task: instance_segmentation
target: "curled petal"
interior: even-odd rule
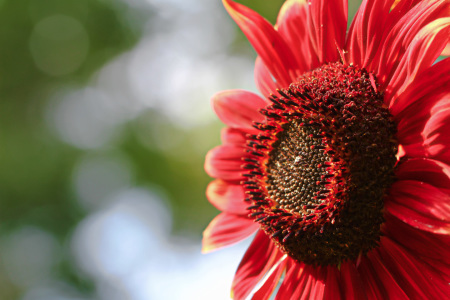
[[[220,178],[224,180],[238,181],[243,179],[241,166],[243,165],[242,158],[245,153],[243,147],[232,145],[223,145],[214,148],[207,153],[205,161],[205,169],[206,173],[212,177],[216,178]]]
[[[384,36],[382,44],[377,47],[377,53],[371,65],[378,77],[379,81],[383,87],[387,86],[390,82],[393,74],[399,66],[399,62],[404,58],[407,49],[413,43],[416,36],[424,27],[432,21],[442,17],[448,16],[449,4],[447,0],[441,0],[421,1],[416,6],[412,0],[404,0],[392,11],[387,16],[393,16],[393,19],[400,18],[392,22],[387,22],[387,26],[384,32]]]
[[[221,139],[223,144],[232,144],[238,146],[242,146],[242,147],[246,145],[247,137],[246,139],[247,134],[257,134],[258,132],[257,130],[238,128],[237,128],[226,127],[222,129],[221,134]]]
[[[416,181],[420,182],[425,183],[439,189],[444,192],[450,194],[450,166],[439,161],[423,158],[412,158],[414,159],[409,159],[401,163],[396,171],[396,175],[399,181]]]
[[[400,93],[406,89],[420,72],[431,66],[442,52],[442,51],[450,40],[450,18],[440,18],[430,23],[420,30],[411,43],[399,63],[386,89],[386,99],[390,99],[392,96]]]
[[[223,212],[214,218],[210,223],[203,233],[202,248],[202,253],[207,253],[238,242],[248,237],[256,231],[259,227],[259,225],[246,217],[236,215]]]
[[[434,219],[427,216],[424,216],[414,210],[397,203],[398,202],[391,202],[388,204],[386,204],[386,210],[391,214],[395,216],[404,222],[416,228],[434,233],[443,234],[450,234],[450,223]]]
[[[298,64],[290,48],[275,30],[269,22],[252,10],[242,5],[230,0],[223,0],[223,4],[230,15],[241,29],[265,64],[280,86],[284,87],[288,87],[291,82],[296,76],[296,71]]]
[[[448,146],[450,143],[450,135],[448,134],[450,129],[450,94],[447,94],[434,105],[429,111],[430,117],[428,120],[420,122],[411,126],[415,126],[410,130],[413,130],[409,138],[407,137],[399,136],[399,140],[403,145],[403,149],[406,155],[410,157],[424,157],[442,161],[447,164],[450,164],[450,151],[448,151]],[[401,128],[405,128],[404,124]]]
[[[446,107],[450,107],[450,93],[437,89],[435,94],[428,95],[424,101],[414,103],[398,115],[396,117],[398,125],[397,124],[398,131],[397,135],[399,140],[399,143],[405,146],[416,143],[420,143],[429,138],[429,133],[434,131],[429,129],[433,122],[439,115],[443,111],[445,111]],[[440,124],[440,126],[446,126],[446,124]]]
[[[245,195],[242,185],[228,183],[222,180],[213,180],[208,186],[206,192],[207,197],[210,202],[218,209],[225,212],[236,214],[244,215],[248,214],[247,207],[250,205],[244,201]]]
[[[410,85],[400,94],[393,95],[390,104],[390,113],[396,118],[397,122],[401,122],[403,118],[416,119],[425,119],[429,118],[430,109],[441,99],[443,95],[448,94],[448,74],[450,74],[450,57],[437,63],[420,73]],[[416,117],[417,113],[420,116]]]
[[[260,122],[264,120],[263,115],[259,113],[259,110],[267,105],[266,101],[256,94],[243,90],[229,90],[220,92],[214,95],[211,100],[213,108],[219,118],[226,124],[231,127],[238,128],[244,128],[253,129],[252,125],[254,121]]]

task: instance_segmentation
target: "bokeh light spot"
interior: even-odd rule
[[[65,15],[57,14],[43,19],[36,24],[29,39],[29,48],[37,68],[46,74],[53,76],[60,76],[70,74],[76,71],[82,64],[85,60],[89,50],[89,40],[88,35],[84,27],[77,19]]]
[[[53,265],[55,261],[55,255],[58,251],[59,245],[52,235],[42,230],[32,227],[24,227],[12,233],[0,249],[3,257],[3,262],[9,277],[17,286],[26,287],[32,287],[40,284],[50,276]]]
[[[129,164],[125,157],[115,155],[113,156],[101,155],[103,156],[88,156],[81,160],[75,169],[73,181],[75,191],[78,196],[80,202],[87,210],[94,210],[103,208],[112,200],[111,197],[121,190],[131,187],[132,175]]]

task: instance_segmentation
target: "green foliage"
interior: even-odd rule
[[[220,143],[220,129],[221,125],[217,123],[213,126],[204,127],[189,131],[177,128],[170,124],[164,123],[156,113],[149,111],[129,126],[129,134],[122,143],[121,148],[131,160],[136,173],[138,186],[156,186],[161,188],[169,201],[173,214],[173,230],[175,234],[181,234],[194,235],[198,238],[213,216],[218,215],[218,210],[208,203],[205,196],[205,190],[208,183],[212,180],[204,171],[204,158],[207,151]],[[178,144],[164,150],[157,146],[160,138],[165,135],[170,136],[172,140],[176,140]],[[147,134],[151,131],[150,126],[164,130],[157,135]],[[194,149],[199,142],[203,142],[202,150]],[[150,124],[144,125],[146,120],[153,120]]]
[[[92,73],[117,54],[130,47],[136,42],[139,34],[126,20],[122,14],[124,3],[120,7],[115,1],[85,0],[69,0],[65,1],[53,0],[4,0],[0,8],[0,62],[0,89],[2,97],[9,95],[20,101],[36,101],[35,92],[41,90],[66,83],[86,82]],[[57,48],[62,44],[70,43],[72,38],[75,42],[82,33],[87,35],[88,51],[77,67],[73,71],[54,76],[39,69],[33,56],[33,36],[37,34],[42,39],[38,40],[50,51],[47,56],[58,56],[60,64],[67,63],[73,56],[69,49]],[[35,32],[44,24],[55,17],[60,18],[63,22],[55,22],[51,32]],[[84,31],[71,33],[70,29]],[[73,23],[64,24],[67,20]]]
[[[238,0],[240,1],[236,1],[256,11],[274,25],[276,22],[277,16],[279,11],[285,0],[270,0],[272,1],[265,0],[261,1],[255,0]]]
[[[130,24],[123,14],[125,5],[112,1],[90,0],[0,0],[0,176],[0,241],[12,231],[23,226],[37,226],[55,235],[61,243],[65,243],[71,230],[86,214],[74,200],[71,179],[74,164],[82,152],[64,144],[53,135],[45,121],[45,111],[49,95],[67,85],[80,86],[87,82],[93,73],[110,60],[136,43],[140,34],[139,29],[142,24]],[[92,284],[87,283],[76,274],[68,256],[63,254],[64,258],[55,272],[62,278],[83,290],[92,290]],[[0,299],[14,299],[15,288],[5,283],[5,287],[0,286]],[[75,48],[80,41],[85,43],[84,49]],[[64,69],[57,69],[66,64],[70,67]],[[0,266],[0,278],[4,276]],[[77,51],[84,51],[81,56]]]
[[[92,73],[113,57],[134,44],[138,37],[131,25],[127,25],[120,13],[120,7],[116,7],[112,2],[80,0],[65,1],[53,0],[20,0],[18,1],[5,1],[0,8],[0,82],[0,142],[0,199],[0,212],[1,228],[11,228],[22,222],[40,224],[59,232],[61,237],[81,216],[73,206],[69,182],[73,164],[80,152],[58,141],[49,131],[44,119],[45,115],[44,106],[50,93],[68,84],[79,85],[88,80]],[[63,16],[73,21],[86,31],[89,42],[89,49],[84,59],[76,69],[63,75],[53,76],[38,68],[30,50],[30,38],[36,25],[53,16]],[[62,61],[71,58],[70,53],[54,53],[49,54],[59,55]],[[64,38],[64,32],[60,32],[62,43],[68,42]]]

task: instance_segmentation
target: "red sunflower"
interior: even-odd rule
[[[222,145],[211,150],[206,157],[205,169],[215,180],[207,187],[207,197],[212,204],[222,211],[204,231],[204,253],[234,243],[257,233],[239,266],[232,285],[232,294],[235,299],[269,299],[278,285],[275,299],[450,299],[450,97],[449,88],[450,62],[448,58],[435,63],[448,43],[450,34],[450,0],[364,0],[347,33],[347,0],[287,0],[280,11],[275,27],[253,11],[230,0],[222,0],[227,10],[243,31],[258,54],[255,67],[256,84],[263,96],[241,90],[222,91],[212,98],[214,111],[227,126],[222,133]]]

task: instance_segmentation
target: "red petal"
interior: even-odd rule
[[[317,68],[320,64],[318,54],[312,44],[309,31],[313,31],[308,28],[307,21],[310,14],[308,0],[286,0],[279,13],[275,28],[291,47],[293,49],[301,49],[301,51],[295,51],[293,52],[299,64],[299,72],[302,73]]]
[[[300,299],[302,295],[309,296],[310,290],[310,286],[307,287],[307,282],[311,273],[308,272],[312,271],[312,267],[306,265],[302,263],[298,263],[288,257],[289,260],[287,264],[287,271],[283,281],[276,295],[275,300],[294,299]]]
[[[281,258],[278,264],[277,264],[270,270],[268,272],[265,279],[263,279],[264,283],[252,297],[252,299],[257,300],[266,299],[270,299],[275,289],[279,283],[279,281],[286,268],[287,258],[286,260],[287,254]]]
[[[260,230],[256,235],[250,246],[246,252],[238,268],[233,281],[232,288],[232,292],[233,298],[237,300],[244,299],[248,296],[265,274],[268,271],[283,257],[283,255],[264,232]]]
[[[241,29],[252,45],[280,86],[287,87],[296,76],[297,62],[289,47],[268,21],[252,10],[242,5],[229,0],[223,0],[223,3],[230,15]]]
[[[323,299],[326,288],[325,286],[325,282],[327,275],[327,271],[326,267],[314,266],[296,262],[291,259],[288,263],[286,275],[276,295],[275,300],[294,299]]]
[[[386,203],[385,207],[386,211],[398,218],[407,224],[411,225],[413,227],[426,231],[438,234],[450,234],[450,223],[438,220],[421,214],[414,209],[402,205],[397,202],[394,201]]]
[[[444,56],[449,56],[450,54],[450,43],[448,43],[443,51],[441,55]]]
[[[238,242],[248,237],[256,231],[259,227],[259,225],[246,217],[236,215],[223,212],[214,218],[203,232],[202,249],[202,253],[207,253]]]
[[[390,205],[394,204],[394,206],[400,205],[400,211],[395,211],[393,214],[412,226],[421,220],[426,221],[424,220],[430,219],[431,224],[424,224],[428,231],[433,230],[432,225],[434,221],[442,221],[446,223],[440,225],[446,228],[450,228],[450,195],[444,192],[440,189],[425,183],[417,181],[408,181],[402,180],[394,183],[391,188],[391,191],[389,195],[389,201],[386,202],[386,210],[395,209]],[[412,215],[403,216],[399,217],[401,212],[408,213],[407,212],[412,211]],[[405,219],[414,219],[414,223],[406,222]],[[415,215],[417,219],[414,218]]]
[[[229,90],[227,91],[223,91],[216,94],[211,99],[213,108],[219,118],[226,124],[231,127],[240,128],[248,128],[253,129],[252,125],[254,121],[260,122],[264,120],[263,115],[259,113],[259,110],[267,105],[268,103],[258,95],[248,91],[242,90]]]
[[[313,1],[309,1],[310,10],[308,24],[309,34],[321,64],[328,62],[340,61],[339,56],[338,48],[343,50],[345,42],[345,37],[347,26],[347,12],[348,0],[342,0],[330,1],[324,0],[317,0]]]
[[[412,158],[414,159],[409,159],[401,163],[396,171],[396,175],[399,180],[413,180],[427,183],[442,190],[446,193],[450,193],[450,166],[441,162],[435,160],[423,158]]]
[[[233,145],[223,145],[214,148],[207,153],[205,160],[205,169],[206,173],[212,177],[227,180],[239,181],[245,178],[241,175],[243,171],[241,167],[243,163],[241,158],[245,156],[244,147]]]
[[[242,185],[231,184],[226,182],[222,180],[213,180],[208,186],[206,192],[207,197],[210,202],[218,209],[222,211],[234,214],[248,215],[248,212],[246,208],[250,205],[244,201],[245,195]]]
[[[441,18],[430,23],[420,30],[414,38],[401,59],[386,89],[385,99],[390,99],[392,95],[398,94],[405,90],[415,79],[418,74],[433,64],[447,44],[450,38],[450,18]]]
[[[342,290],[344,291],[345,295],[344,299],[351,300],[358,300],[367,299],[367,297],[364,290],[365,290],[358,271],[352,261],[342,263],[340,268],[341,274],[341,280]]]
[[[386,212],[385,216],[386,220],[383,228],[383,232],[386,236],[395,241],[407,249],[411,253],[423,260],[431,259],[438,261],[440,265],[450,267],[450,263],[449,259],[450,255],[450,236],[434,234],[414,228]]]
[[[405,117],[412,117],[418,114],[425,116],[429,115],[429,110],[435,105],[436,101],[440,100],[445,93],[448,93],[448,74],[450,74],[450,57],[435,64],[418,75],[411,85],[408,86],[401,94],[392,96],[392,99],[390,103],[390,112],[398,121]]]
[[[427,123],[436,111],[442,110],[446,106],[450,105],[446,99],[449,95],[447,74],[450,74],[450,59],[446,59],[434,65],[421,73],[411,85],[403,92],[399,96],[395,96],[392,100],[390,110],[398,124],[398,135],[400,143],[405,144],[421,143],[423,139],[422,133]]]
[[[450,264],[449,262],[432,258],[427,257],[422,259],[422,262],[431,268],[437,273],[439,274],[438,276],[442,277],[445,281],[450,282]]]
[[[369,300],[387,299],[408,300],[408,297],[400,287],[384,265],[376,251],[370,251],[366,257],[362,259],[358,269],[365,286],[365,291]]]
[[[325,284],[325,291],[323,299],[326,300],[336,300],[345,299],[343,295],[339,278],[340,278],[340,273],[338,269],[334,266],[328,266],[327,269],[327,274]]]
[[[400,61],[404,55],[407,48],[412,43],[414,38],[423,27],[432,21],[447,15],[448,7],[444,0],[423,1],[416,5],[413,3],[418,1],[404,0],[392,11],[387,16],[393,16],[392,20],[384,31],[383,43],[377,47],[378,51],[373,63],[373,68],[378,76],[378,80],[384,88],[389,82]]]
[[[448,145],[450,145],[450,136],[448,133],[450,129],[450,93],[444,98],[443,98],[430,109],[430,117],[425,124],[419,136],[416,132],[411,133],[412,138],[405,140],[399,135],[400,144],[403,142],[403,148],[407,156],[414,157],[426,157],[442,161],[448,164],[450,163],[450,151],[448,151]],[[416,143],[405,144],[405,141],[411,142],[412,141]]]
[[[409,144],[419,143],[427,138],[426,133],[432,131],[429,126],[434,124],[433,121],[438,115],[440,113],[446,109],[445,105],[450,108],[450,97],[449,93],[439,89],[435,91],[441,94],[429,95],[422,101],[414,103],[405,110],[401,115],[396,117],[397,121],[399,143],[405,146]],[[438,123],[437,125],[442,125]]]
[[[316,267],[316,272],[317,276],[310,276],[311,283],[311,291],[309,297],[304,296],[302,299],[323,299],[326,289],[325,283],[326,284],[327,271],[327,267]]]
[[[347,299],[342,294],[344,289],[341,288],[339,272],[335,266],[326,266],[326,267],[306,265],[291,260],[288,262],[287,273],[278,291],[275,300],[292,299],[334,299],[332,300]]]
[[[392,22],[393,21],[389,21],[389,12],[394,0],[380,1],[364,0],[361,5],[354,18],[349,30],[345,48],[348,52],[348,59],[347,63],[353,63],[362,67],[367,67],[372,60],[382,40],[383,32],[389,28]]]
[[[450,285],[435,273],[432,269],[421,263],[419,259],[410,254],[407,250],[399,246],[386,237],[381,239],[381,247],[378,248],[378,252],[386,267],[396,280],[399,285],[406,294],[411,298],[418,299],[446,299],[450,293]]]
[[[268,97],[278,89],[284,88],[280,85],[274,79],[270,73],[270,72],[262,60],[261,57],[257,57],[255,64],[254,74],[256,85],[259,90],[263,95],[264,97]]]
[[[246,145],[246,140],[247,142],[246,135],[249,134],[253,134],[258,133],[258,130],[254,130],[238,128],[237,128],[226,127],[222,129],[221,134],[221,139],[223,144],[230,144],[243,147]]]

